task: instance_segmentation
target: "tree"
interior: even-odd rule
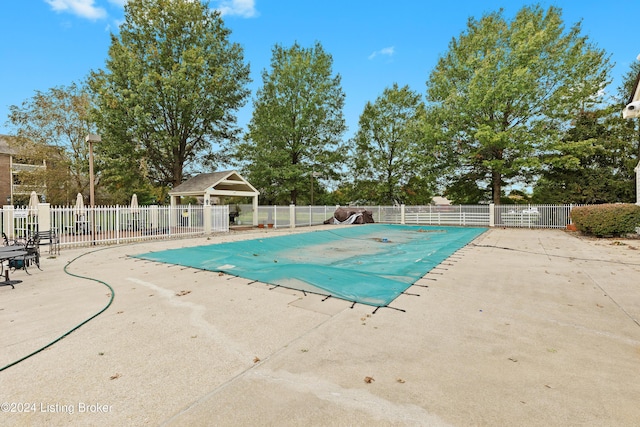
[[[640,61],[634,61],[631,65],[630,69],[623,77],[623,83],[618,89],[618,93],[615,99],[616,104],[623,106],[627,103],[629,98],[632,96],[637,82],[640,77]],[[640,120],[625,120],[621,127],[622,132],[625,133],[624,138],[630,140],[635,148],[635,153],[630,153],[635,157],[636,161],[640,159]]]
[[[579,113],[573,127],[567,131],[566,135],[553,152],[542,158],[546,168],[534,188],[534,202],[539,203],[556,203],[560,204],[577,203],[585,204],[627,202],[633,198],[633,167],[627,166],[629,156],[633,150],[628,141],[615,135],[616,123],[625,119],[608,117],[613,109],[616,116],[620,116],[620,107],[614,106],[607,109]]]
[[[238,136],[234,112],[244,104],[249,93],[246,86],[249,81],[249,67],[243,63],[243,52],[240,46],[229,41],[230,31],[225,28],[218,12],[210,10],[207,2],[184,0],[139,0],[126,3],[125,19],[117,36],[113,34],[105,70],[92,72],[89,83],[96,95],[98,107],[97,116],[103,143],[96,147],[103,155],[105,178],[115,192],[149,181],[158,186],[172,187],[181,183],[186,173],[206,168],[213,169],[218,158],[213,151],[213,143],[222,145]]]
[[[640,68],[640,62],[636,61],[631,66],[609,107],[580,112],[562,140],[551,145],[551,149],[543,158],[544,170],[534,189],[534,202],[539,203],[601,203],[634,202],[634,169],[640,157],[640,131],[637,120],[623,119],[620,113],[634,89]]]
[[[338,167],[344,155],[340,146],[340,139],[346,128],[342,110],[345,97],[340,85],[341,77],[332,73],[332,58],[317,42],[313,48],[303,48],[296,43],[288,49],[276,44],[272,51],[271,70],[262,72],[263,86],[258,90],[254,104],[254,109],[245,140],[235,151],[235,159],[245,165],[248,178],[261,192],[261,200],[272,203],[297,203],[300,195],[307,196],[310,203],[312,185],[317,185],[324,179],[337,179],[339,175]]]
[[[365,178],[355,180],[356,191],[360,191],[362,197],[369,202],[382,203],[407,202],[429,204],[433,195],[429,190],[433,185],[422,175],[425,158],[418,155],[424,144],[424,135],[425,107],[420,95],[410,90],[408,86],[400,87],[395,83],[391,88],[386,88],[374,103],[367,102],[359,121],[359,128],[353,140],[354,144],[352,175]]]
[[[591,45],[581,31],[580,22],[565,32],[559,8],[550,7],[546,12],[538,5],[522,8],[510,22],[503,17],[503,11],[487,14],[479,20],[469,19],[467,30],[450,43],[448,52],[440,58],[427,83],[427,98],[430,102],[433,136],[440,144],[441,158],[453,173],[452,180],[467,186],[473,183],[477,190],[488,191],[494,203],[499,204],[503,185],[531,181],[539,167],[538,156],[547,149],[547,143],[559,140],[569,119],[577,116],[577,112],[587,110],[599,101],[598,94],[608,83],[611,66],[605,53]]]
[[[15,128],[16,137],[14,147],[17,151],[16,157],[23,163],[38,165],[46,164],[46,168],[36,168],[31,171],[21,172],[20,177],[23,185],[29,186],[38,192],[43,191],[50,203],[59,204],[69,203],[74,200],[77,193],[88,193],[88,149],[85,143],[85,136],[96,131],[90,117],[91,100],[86,88],[81,84],[73,83],[67,87],[63,86],[52,88],[45,92],[36,91],[33,97],[23,102],[21,106],[10,105],[9,123]]]

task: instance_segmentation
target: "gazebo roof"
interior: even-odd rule
[[[171,196],[202,196],[206,195],[221,196],[255,196],[259,195],[259,191],[257,190],[236,171],[223,171],[211,173],[203,173],[195,176],[174,188],[169,194]]]

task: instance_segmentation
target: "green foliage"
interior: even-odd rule
[[[99,110],[96,115],[103,141],[100,147],[106,183],[115,191],[121,188],[143,186],[149,181],[156,186],[174,186],[182,182],[185,172],[214,168],[217,157],[213,150],[213,144],[223,144],[237,137],[234,112],[244,104],[249,93],[245,86],[249,81],[249,67],[243,63],[243,52],[241,46],[229,42],[230,31],[225,28],[218,12],[211,10],[206,2],[186,0],[139,0],[126,3],[125,19],[117,36],[113,35],[105,70],[94,71],[90,78],[90,85],[95,94]]]
[[[634,200],[634,174],[633,169],[637,161],[631,140],[624,129],[627,125],[626,121],[620,117],[619,107],[613,109],[581,112],[577,117],[572,128],[568,130],[563,139],[551,146],[549,152],[541,158],[545,168],[534,189],[534,203],[567,203],[588,204],[630,202]]]
[[[640,61],[636,59],[630,66],[629,70],[623,77],[621,86],[618,87],[617,99],[616,100],[618,104],[626,104],[633,98],[635,87],[640,70]]]
[[[297,203],[299,196],[310,201],[311,182],[319,195],[323,190],[317,187],[324,180],[339,178],[339,167],[344,157],[340,139],[346,129],[342,111],[345,96],[341,88],[339,75],[332,76],[332,58],[317,42],[313,48],[303,48],[296,43],[290,49],[277,45],[273,48],[270,71],[264,70],[262,74],[263,86],[258,90],[253,113],[244,142],[236,147],[234,157],[239,164],[243,165],[248,179],[261,193],[261,202],[266,203]],[[320,175],[311,179],[313,172]]]
[[[15,128],[15,136],[13,147],[17,152],[16,157],[20,162],[37,165],[46,164],[47,168],[21,172],[21,183],[32,187],[37,193],[46,192],[47,201],[54,204],[67,204],[74,200],[77,193],[88,194],[88,147],[85,142],[85,135],[96,132],[90,117],[91,100],[86,88],[80,84],[73,83],[68,86],[54,87],[45,92],[36,91],[33,97],[24,101],[20,106],[10,105],[9,123]],[[97,188],[100,182],[99,177],[96,181]]]
[[[613,105],[614,111],[612,118],[613,136],[619,140],[628,144],[629,148],[625,153],[626,163],[625,168],[630,171],[631,183],[633,180],[633,168],[637,165],[640,160],[640,120],[635,119],[631,120],[622,118],[620,114],[620,109],[627,103],[628,98],[632,96],[634,87],[637,79],[640,74],[640,61],[634,61],[631,65],[628,73],[624,76],[622,85],[619,89],[619,93],[617,99],[618,102]]]
[[[423,177],[416,175],[409,178],[407,182],[401,187],[399,200],[402,200],[405,205],[426,205],[431,203],[433,198],[435,195],[435,185],[434,180],[430,177]]]
[[[433,195],[434,181],[427,176],[429,156],[423,155],[425,144],[424,124],[426,111],[420,95],[410,90],[408,86],[400,87],[395,83],[391,88],[386,88],[374,103],[367,103],[360,117],[358,130],[353,140],[354,149],[352,156],[351,174],[354,178],[356,192],[360,192],[359,199],[366,195],[366,200],[373,203],[406,203],[429,204]]]
[[[573,208],[571,212],[571,218],[578,230],[586,234],[594,235],[599,237],[612,236],[620,236],[635,233],[637,227],[640,227],[640,206],[632,204],[601,204],[603,205],[582,206]]]
[[[436,140],[443,167],[452,172],[452,180],[458,182],[474,180],[478,185],[468,187],[474,191],[470,198],[477,199],[477,189],[489,188],[493,202],[499,204],[503,185],[531,181],[539,169],[538,155],[546,150],[547,142],[558,140],[565,120],[598,101],[597,94],[608,82],[611,66],[605,53],[589,44],[586,37],[580,35],[581,27],[578,23],[565,32],[559,8],[551,7],[545,12],[540,6],[523,7],[510,22],[506,20],[501,11],[485,15],[479,20],[470,18],[466,31],[451,41],[448,52],[440,58],[427,83],[427,98],[431,102],[429,114],[431,137]]]
[[[444,192],[444,196],[451,201],[452,204],[477,204],[489,200],[490,192],[487,188],[480,187],[477,183],[482,182],[480,179],[471,179],[475,174],[469,173],[462,176],[455,177],[449,184]]]

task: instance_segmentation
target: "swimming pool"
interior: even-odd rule
[[[409,287],[444,260],[487,230],[486,228],[369,224],[360,226],[346,227],[337,226],[333,229],[242,241],[160,251],[134,255],[136,258],[220,272],[278,286],[324,295],[378,307],[386,306]]]

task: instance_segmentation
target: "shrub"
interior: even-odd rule
[[[576,207],[571,210],[571,218],[577,229],[581,232],[599,237],[610,236],[619,236],[636,232],[636,228],[640,226],[640,206],[632,204],[603,204],[601,205],[595,205]]]

